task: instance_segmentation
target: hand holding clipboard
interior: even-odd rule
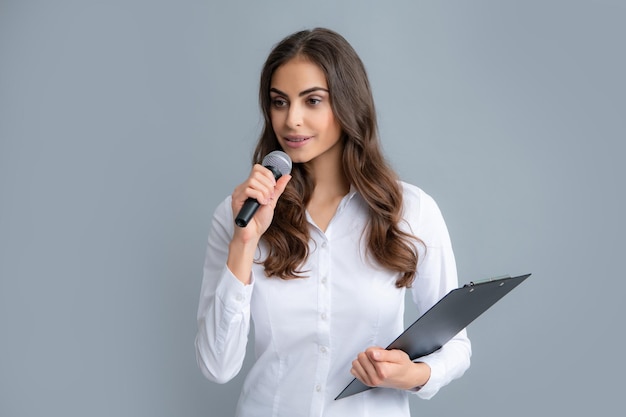
[[[521,276],[496,278],[474,283],[470,283],[451,291],[419,318],[385,349],[398,349],[407,353],[412,360],[435,352],[489,308],[532,274],[519,275]],[[372,388],[355,379],[334,399],[336,400],[368,390]]]

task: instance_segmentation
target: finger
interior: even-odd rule
[[[256,199],[259,203],[263,205],[268,204],[274,193],[274,187],[265,183],[257,178],[251,178],[248,182],[247,186],[244,191],[245,198],[251,198]]]
[[[268,169],[258,164],[254,165],[249,177],[249,183],[255,185],[258,189],[266,191],[272,192],[276,186],[276,180],[273,173]]]
[[[255,165],[246,181],[238,186],[233,194],[234,200],[236,200],[241,206],[247,198],[252,198],[257,200],[261,204],[267,204],[274,193],[276,182],[273,176],[269,170],[259,165]]]
[[[365,354],[369,361],[371,365],[371,369],[368,369],[369,375],[371,380],[376,380],[377,384],[378,385],[383,383],[387,377],[386,369],[389,364],[384,359],[386,351],[384,349],[377,347],[371,347],[366,350]]]
[[[354,360],[352,363],[351,374],[362,382],[367,385],[369,385],[369,381],[367,379],[367,374],[366,374],[358,360]]]
[[[263,205],[268,205],[275,209],[277,201],[284,191],[288,182],[292,177],[289,175],[284,175],[276,182],[276,186],[268,190],[268,192],[263,194],[263,200],[257,200]]]
[[[252,170],[251,175],[259,178],[264,183],[269,187],[274,187],[276,184],[276,180],[272,171],[265,167],[259,164],[255,164]]]
[[[232,198],[232,205],[234,209],[240,209],[248,198],[252,198],[261,204],[267,203],[269,199],[270,193],[265,193],[261,190],[257,188],[253,185],[247,184],[242,184],[233,191]]]
[[[367,353],[363,352],[357,356],[357,360],[362,370],[363,382],[370,386],[377,386],[382,382],[379,376],[379,373],[374,364],[370,359]]]
[[[392,377],[394,370],[398,370],[398,365],[402,366],[410,362],[406,353],[400,350],[388,350],[378,347],[371,347],[366,350],[366,354],[371,361],[377,377],[379,380],[378,385],[385,383]]]
[[[275,194],[275,198],[277,199],[281,196],[285,189],[288,183],[291,179],[291,175],[287,174],[286,174],[282,176],[277,180],[276,185],[274,189]]]
[[[358,359],[353,361],[352,365],[351,374],[356,378],[366,385],[371,387],[375,386],[375,385],[368,374],[363,367],[360,361]]]
[[[389,350],[384,349],[380,348],[370,348],[366,351],[372,361],[376,363],[383,362],[387,362],[401,364],[409,361],[408,355],[403,351],[397,349]]]

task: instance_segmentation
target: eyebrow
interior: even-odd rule
[[[301,97],[316,91],[324,91],[328,93],[329,91],[328,89],[321,87],[315,86],[317,87],[312,87],[305,90],[304,90],[297,95]],[[270,92],[273,92],[283,96],[288,97],[288,94],[285,93],[276,88],[271,87],[273,88],[270,88]]]

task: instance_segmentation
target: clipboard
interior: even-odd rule
[[[385,349],[399,349],[407,353],[412,360],[435,352],[499,300],[528,278],[532,274],[527,274],[514,277],[505,276],[467,284],[451,291],[420,317]],[[354,378],[335,399],[336,400],[350,396],[373,388],[366,385]]]

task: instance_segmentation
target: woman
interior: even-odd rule
[[[374,104],[365,69],[357,54],[342,36],[324,28],[289,35],[272,50],[261,73],[260,102],[266,123],[253,156],[255,164],[248,178],[216,209],[209,238],[199,307],[196,346],[198,365],[207,378],[224,384],[238,373],[243,363],[251,317],[255,328],[255,362],[247,376],[237,408],[237,416],[409,416],[409,392],[428,399],[452,379],[460,377],[469,366],[471,347],[464,330],[438,351],[413,363],[403,351],[383,349],[403,331],[405,290],[410,288],[418,316],[458,285],[455,262],[446,226],[435,202],[419,188],[399,181],[384,159],[378,139]],[[293,160],[293,172],[276,180],[271,171],[260,165],[264,156],[275,150],[282,150]],[[256,199],[261,206],[246,227],[236,227],[233,220],[248,198]],[[369,386],[385,387],[337,400],[333,400],[354,376]]]

